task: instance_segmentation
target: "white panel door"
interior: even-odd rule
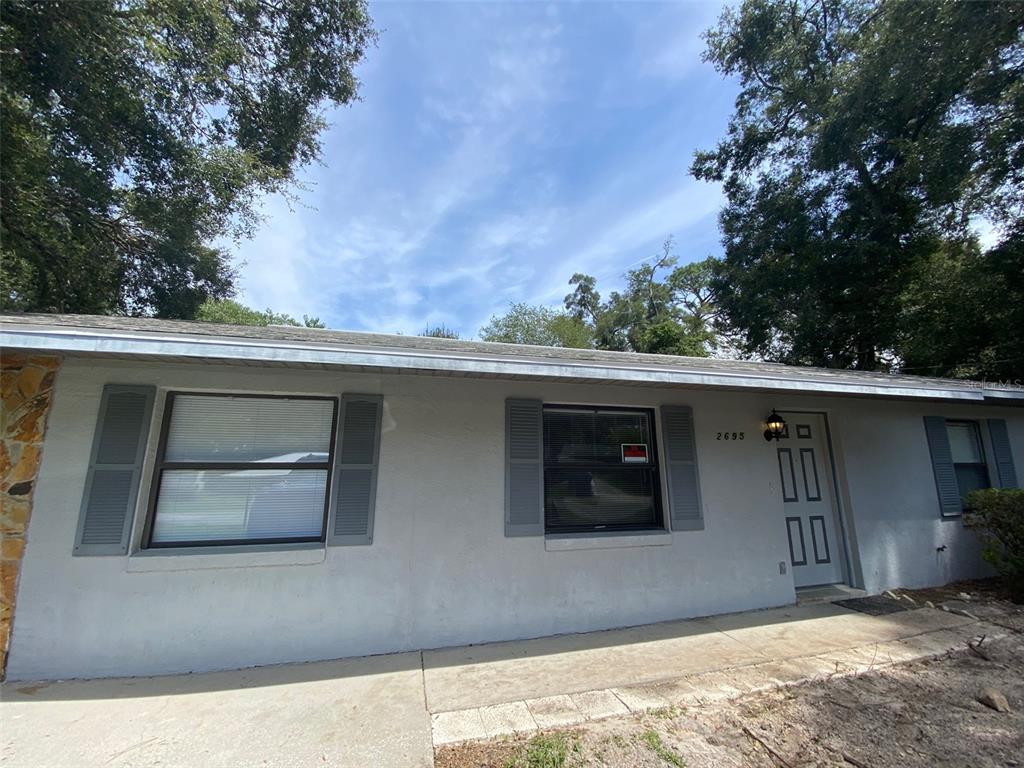
[[[782,413],[788,427],[778,443],[778,463],[785,510],[785,522],[794,581],[797,587],[837,583],[843,581],[840,551],[841,541],[836,532],[836,509],[833,492],[832,469],[823,416],[818,414]]]

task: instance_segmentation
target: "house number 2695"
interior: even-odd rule
[[[716,440],[745,440],[745,432],[737,432],[717,432]]]

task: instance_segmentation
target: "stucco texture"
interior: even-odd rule
[[[1007,417],[1018,467],[1024,452],[1024,425],[1013,409],[718,392],[693,389],[624,387],[205,365],[65,360],[50,417],[50,436],[36,490],[36,509],[22,574],[9,675],[16,679],[172,673],[333,658],[584,631],[788,604],[796,599],[791,570],[778,567],[789,559],[775,448],[759,435],[770,408],[826,412],[840,462],[839,491],[851,554],[844,563],[848,579],[874,590],[899,584],[912,586],[980,573],[973,536],[957,521],[940,520],[921,415]],[[140,499],[146,499],[165,392],[172,390],[313,394],[380,393],[385,398],[373,545],[275,552],[71,557],[71,553],[101,391],[106,383],[155,384],[159,389]],[[658,537],[658,545],[548,551],[543,537],[504,537],[504,404],[507,397],[540,398],[547,402],[655,407],[667,402],[693,406],[706,529]],[[146,504],[141,500],[132,531],[137,546]],[[717,441],[721,430],[746,432],[745,441]]]

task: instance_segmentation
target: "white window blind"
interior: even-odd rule
[[[334,403],[328,400],[318,400],[177,395],[174,400],[165,454],[166,462],[266,462],[327,461],[331,439]]]
[[[172,546],[321,540],[323,536],[337,403],[329,399],[310,398],[232,397],[178,394],[169,397],[170,412],[158,474],[156,499],[149,536],[149,546]]]

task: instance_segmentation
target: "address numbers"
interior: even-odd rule
[[[716,433],[716,440],[745,440],[745,432],[726,432],[720,431]]]

